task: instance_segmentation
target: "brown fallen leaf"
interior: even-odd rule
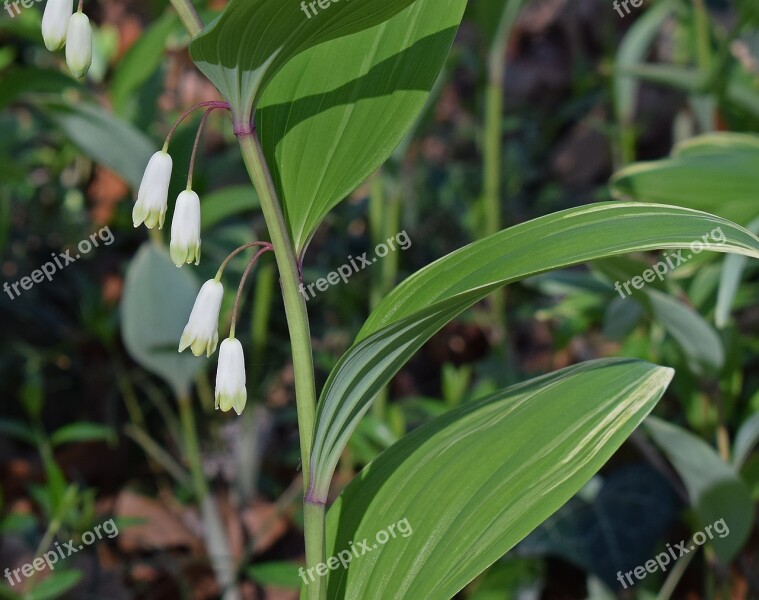
[[[148,497],[140,495],[126,489],[118,497],[115,503],[114,512],[116,518],[123,519],[140,519],[141,523],[122,528],[117,538],[119,550],[128,553],[176,548],[187,548],[196,553],[203,553],[203,542],[198,536],[194,535],[181,519],[159,502]]]

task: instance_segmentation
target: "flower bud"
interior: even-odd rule
[[[136,203],[133,209],[133,225],[137,228],[143,221],[148,228],[154,228],[157,224],[160,229],[163,225],[167,207],[168,193],[173,163],[169,154],[163,151],[159,151],[152,156],[147,166],[139,189]]]
[[[66,62],[73,75],[78,78],[83,77],[89,69],[92,61],[92,29],[88,17],[81,12],[77,12],[70,17],[66,38]]]
[[[198,196],[194,191],[186,190],[178,194],[171,226],[171,233],[170,252],[173,262],[179,267],[184,264],[193,262],[197,265],[200,260],[200,201]]]
[[[219,352],[219,360],[216,378],[216,388],[215,392],[216,408],[226,412],[233,408],[238,415],[242,413],[247,400],[245,364],[243,349],[239,341],[235,338],[228,338],[222,342]]]
[[[223,295],[223,286],[219,281],[209,280],[202,286],[193,306],[190,317],[181,337],[179,348],[180,353],[190,346],[194,356],[199,356],[205,351],[208,357],[216,350],[218,339],[218,322]]]
[[[73,12],[73,5],[72,0],[48,0],[44,10],[42,21],[42,33],[45,45],[49,51],[54,51],[59,49],[65,45],[68,25]]]

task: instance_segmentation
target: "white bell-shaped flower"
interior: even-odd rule
[[[201,245],[200,234],[200,201],[198,195],[193,190],[185,190],[178,195],[171,226],[171,233],[170,252],[173,262],[179,267],[184,264],[193,262],[197,265],[200,260],[200,249]]]
[[[168,195],[173,163],[169,154],[163,151],[159,151],[152,156],[147,166],[139,189],[136,203],[133,209],[133,221],[135,228],[144,222],[148,228],[154,228],[157,224],[160,229],[163,225],[167,207]]]
[[[238,415],[242,413],[247,400],[245,365],[244,355],[242,346],[237,338],[227,338],[221,344],[219,352],[219,360],[216,379],[215,400],[216,408],[226,412],[233,408]]]
[[[179,353],[190,347],[195,356],[200,356],[204,351],[208,357],[215,351],[218,343],[218,322],[223,293],[223,285],[218,281],[214,279],[204,283],[196,299],[187,324],[180,339]]]
[[[80,78],[86,74],[90,67],[92,60],[92,29],[88,17],[80,11],[71,16],[68,26],[66,37],[66,49],[65,53],[67,65],[74,76]]]
[[[44,42],[48,50],[53,51],[60,49],[66,43],[67,31],[73,11],[73,4],[72,0],[47,0],[43,15],[41,28]]]

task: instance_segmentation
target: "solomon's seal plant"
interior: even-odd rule
[[[705,231],[722,228],[726,242],[709,250],[759,257],[759,238],[739,225],[708,213],[664,203],[606,202],[573,208],[494,233],[440,259],[416,273],[379,300],[351,346],[331,372],[317,400],[309,322],[302,286],[301,264],[310,240],[325,216],[388,158],[420,113],[441,70],[466,5],[466,0],[366,0],[340,3],[312,19],[305,19],[296,0],[231,0],[216,21],[205,27],[189,0],[171,0],[192,39],[190,51],[195,64],[215,85],[225,100],[197,106],[205,111],[193,148],[186,190],[177,200],[171,226],[171,256],[176,266],[200,262],[200,199],[192,190],[192,173],[202,125],[211,110],[228,109],[250,179],[258,194],[271,242],[251,242],[235,250],[199,292],[178,347],[209,356],[216,350],[224,271],[229,260],[247,248],[258,247],[238,285],[229,336],[220,346],[215,395],[217,409],[242,413],[247,399],[243,348],[234,331],[245,280],[263,253],[275,254],[292,350],[304,486],[306,572],[353,541],[371,537],[387,523],[405,519],[414,524],[414,536],[314,580],[303,593],[310,599],[449,599],[579,491],[652,410],[673,377],[672,369],[626,358],[592,361],[514,386],[445,414],[393,445],[342,491],[327,512],[335,470],[350,437],[378,394],[420,347],[451,320],[505,285],[548,271],[633,252],[685,248]],[[172,161],[168,153],[172,133],[189,112],[171,129],[164,145],[149,161],[134,206],[134,224],[161,228],[165,219]],[[64,35],[60,25],[66,3],[50,0],[46,43],[58,47]],[[236,597],[233,575],[218,568],[228,599]]]

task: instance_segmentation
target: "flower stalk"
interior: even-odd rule
[[[224,271],[232,259],[247,249],[254,247],[259,247],[266,248],[269,250],[273,250],[273,246],[267,242],[256,241],[244,244],[236,249],[228,255],[219,268],[215,277],[217,281],[221,279]]]
[[[236,295],[231,318],[230,337],[235,338],[235,331],[241,297],[247,278],[260,257],[267,252],[271,251],[273,247],[269,246],[270,247],[264,247],[256,253],[247,266],[241,278]]]
[[[209,107],[204,113],[198,128],[194,142],[189,165],[187,183],[186,188],[188,191],[192,189],[192,182],[196,157],[202,133],[207,120],[210,115],[216,107]]]
[[[184,112],[174,124],[168,132],[162,151],[167,152],[172,138],[177,129],[182,122],[200,108],[208,108],[209,110],[220,109],[230,109],[230,105],[226,102],[218,101],[204,101],[192,107]]]

